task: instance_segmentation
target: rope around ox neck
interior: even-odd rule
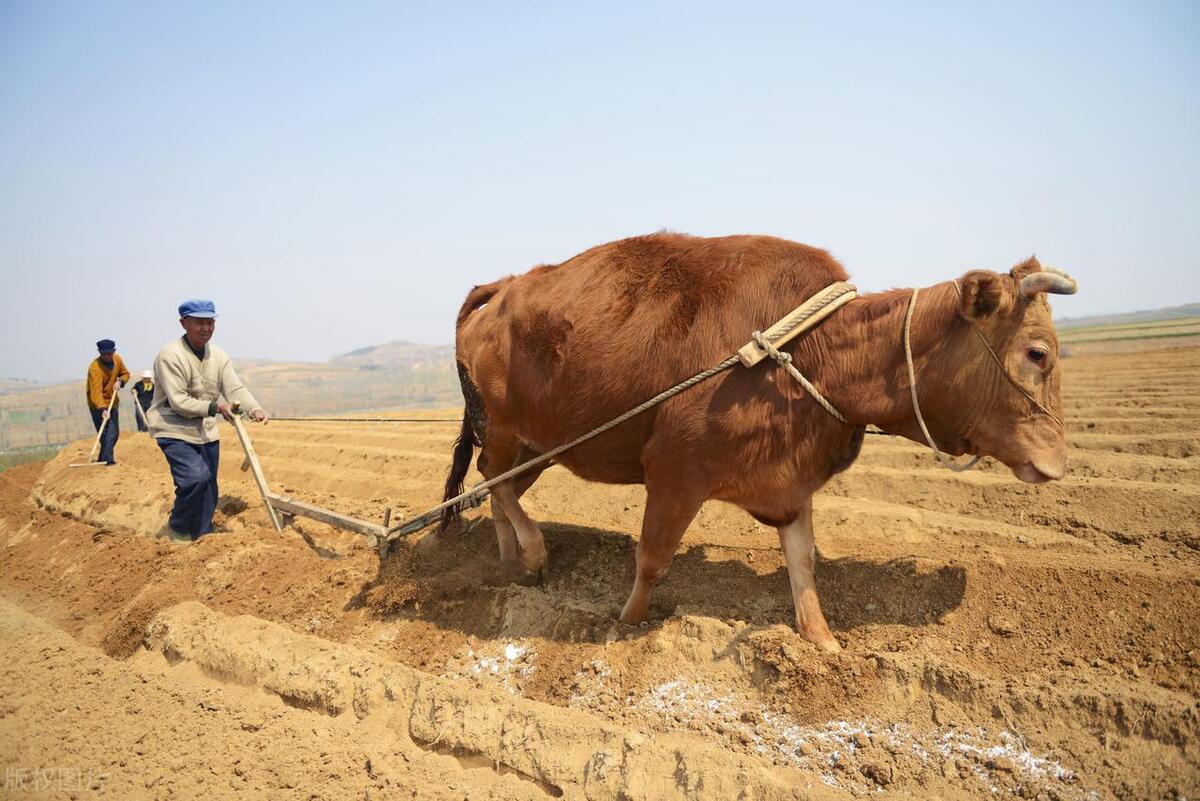
[[[941,463],[948,469],[954,472],[964,472],[974,467],[982,459],[981,455],[977,455],[966,464],[956,463],[940,451],[934,441],[926,425],[918,403],[917,388],[911,348],[910,335],[911,319],[920,288],[914,288],[905,315],[903,331],[903,337],[905,356],[910,384],[910,391],[913,408],[918,422],[927,442]]]

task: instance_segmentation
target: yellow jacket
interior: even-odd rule
[[[112,368],[105,366],[97,356],[88,367],[86,392],[89,409],[102,410],[107,408],[116,388],[118,381],[128,381],[130,374],[119,355],[114,353]],[[119,404],[118,400],[113,402],[114,409]]]

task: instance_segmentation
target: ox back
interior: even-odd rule
[[[735,352],[755,329],[764,329],[822,288],[847,276],[842,267],[825,251],[771,237],[738,236],[709,239],[663,233],[601,245],[558,265],[539,267],[502,283],[483,306],[465,310],[456,343],[469,410],[477,396],[486,411],[470,415],[510,431],[533,450],[543,451],[574,438]],[[713,497],[723,497],[736,481],[718,463],[741,475],[751,463],[770,467],[794,460],[797,425],[815,437],[845,428],[820,458],[807,447],[811,480],[848,466],[858,449],[850,444],[853,428],[834,422],[770,363],[751,369],[735,368],[562,455],[558,461],[585,479],[614,483],[643,483],[647,460],[708,461]]]

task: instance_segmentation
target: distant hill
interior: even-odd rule
[[[39,382],[31,380],[14,378],[4,378],[0,377],[0,395],[3,395],[14,392],[19,392],[37,388],[42,385]]]
[[[407,367],[420,369],[432,367],[448,363],[453,365],[454,357],[454,345],[425,345],[402,341],[395,341],[390,343],[360,348],[335,357],[330,361],[334,364],[376,368]]]
[[[1179,306],[1123,313],[1073,318],[1062,318],[1055,321],[1056,328],[1063,330],[1097,327],[1200,317],[1200,303],[1192,303]]]
[[[1064,319],[1056,322],[1060,341],[1066,352],[1084,352],[1098,350],[1119,350],[1180,347],[1191,347],[1200,335],[1200,302],[1180,306],[1117,314]]]
[[[240,376],[270,413],[277,416],[329,415],[343,412],[456,405],[462,401],[451,346],[434,346],[397,342],[362,348],[322,363],[284,362],[234,359]],[[95,435],[86,406],[83,381],[48,384],[0,378],[0,453],[53,446]],[[123,431],[135,430],[131,397],[126,390],[121,396],[120,420]]]
[[[340,412],[453,405],[462,402],[453,358],[436,361],[423,360],[410,363],[363,360],[348,363],[336,358],[326,363],[259,363],[242,369],[240,373],[256,397],[271,413],[281,416],[319,415]]]

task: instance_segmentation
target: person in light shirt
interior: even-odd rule
[[[177,543],[193,541],[212,531],[212,519],[218,496],[217,482],[220,446],[217,415],[232,422],[234,405],[256,422],[267,422],[265,411],[239,378],[228,355],[211,342],[217,315],[212,300],[187,300],[177,308],[184,335],[163,346],[154,362],[154,394],[147,415],[150,432],[167,459],[175,486],[175,501],[164,534]]]

